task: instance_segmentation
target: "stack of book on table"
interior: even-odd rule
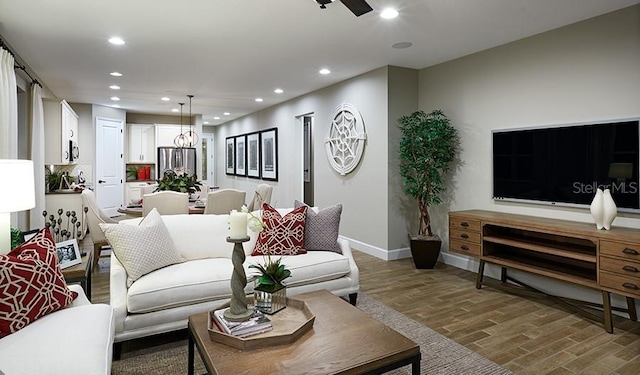
[[[254,311],[253,315],[246,321],[240,322],[232,322],[224,318],[224,311],[229,308],[225,308],[210,312],[210,317],[213,323],[220,331],[233,336],[240,337],[245,337],[258,334],[272,330],[272,324],[269,318],[264,314],[258,310]]]

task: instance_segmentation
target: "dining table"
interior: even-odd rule
[[[117,209],[118,212],[124,214],[135,217],[143,217],[143,209],[141,205],[136,205],[134,206],[123,206]],[[189,205],[188,210],[188,214],[204,214],[204,206]]]

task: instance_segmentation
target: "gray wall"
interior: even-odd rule
[[[426,111],[436,108],[444,109],[460,132],[462,144],[461,160],[450,187],[450,208],[437,212],[437,220],[446,224],[447,210],[482,209],[589,222],[593,222],[588,209],[553,208],[548,206],[494,202],[491,198],[492,175],[491,156],[491,130],[495,129],[584,122],[635,117],[640,116],[640,6],[635,6],[429,68],[420,71],[420,108]],[[640,215],[620,213],[613,224],[640,228]],[[444,253],[447,263],[476,270],[476,263],[462,256]],[[440,231],[446,236],[447,228],[444,224]],[[556,287],[552,282],[549,290]]]
[[[314,115],[313,129],[315,205],[321,208],[338,203],[342,203],[341,235],[350,239],[354,247],[386,259],[394,255],[389,253],[407,245],[405,219],[400,217],[401,213],[391,210],[398,198],[396,186],[391,194],[389,178],[396,178],[395,166],[390,163],[390,137],[397,141],[396,119],[400,115],[417,109],[417,70],[389,67],[383,67],[359,76],[216,127],[216,150],[224,150],[226,137],[274,127],[278,127],[279,182],[267,182],[275,186],[272,204],[281,207],[292,207],[294,199],[302,199],[302,131],[298,117],[305,114]],[[335,108],[344,101],[356,106],[363,116],[367,138],[364,154],[358,167],[347,176],[341,176],[332,169],[325,153],[324,139],[328,134],[332,114]],[[259,181],[244,177],[230,177],[225,174],[224,159],[220,157],[216,163],[217,174],[216,178],[220,186],[246,190],[249,199]],[[391,104],[388,99],[393,95],[399,95]]]

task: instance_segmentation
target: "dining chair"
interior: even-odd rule
[[[218,190],[212,191],[207,194],[207,200],[205,205],[204,214],[228,214],[232,210],[240,210],[245,203],[246,193],[247,192],[235,189],[220,189]]]
[[[81,194],[81,198],[84,206],[87,208],[86,217],[86,222],[94,244],[93,264],[92,268],[95,269],[97,266],[100,258],[106,258],[110,257],[110,252],[103,254],[101,250],[107,250],[111,248],[103,232],[99,226],[100,223],[117,223],[117,222],[104,213],[98,205],[95,196],[94,192],[88,189],[84,189]]]
[[[153,184],[149,184],[145,186],[141,187],[141,196],[143,196],[146,194],[150,194],[154,192],[154,191],[158,186],[157,182]]]
[[[273,186],[266,184],[262,183],[257,186],[252,200],[247,207],[249,212],[262,209],[263,202],[264,203],[270,204],[273,190]]]
[[[155,207],[161,215],[188,214],[189,197],[187,193],[183,193],[165,190],[159,192],[143,195],[143,216],[146,216]]]

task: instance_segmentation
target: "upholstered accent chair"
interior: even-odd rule
[[[110,252],[103,255],[102,250],[110,248],[110,247],[103,232],[99,227],[99,223],[118,223],[112,219],[101,210],[97,203],[94,192],[88,189],[84,189],[81,194],[81,198],[84,206],[88,209],[86,214],[86,221],[94,244],[93,265],[94,270],[97,266],[100,258],[105,258],[110,256]]]
[[[262,209],[263,203],[271,204],[271,199],[273,190],[273,186],[263,183],[258,185],[254,194],[253,198],[247,207],[250,212],[253,211]]]
[[[247,192],[235,189],[220,189],[208,193],[204,211],[204,214],[229,214],[230,211],[235,209],[239,211],[245,203],[246,193]]]
[[[189,212],[188,206],[189,202],[189,197],[187,193],[183,193],[165,190],[159,192],[143,195],[143,216],[145,216],[155,207],[161,215],[165,215],[188,214]]]
[[[144,195],[153,193],[154,191],[158,186],[158,184],[156,183],[154,184],[150,184],[146,186],[141,187],[141,196],[145,196]]]

